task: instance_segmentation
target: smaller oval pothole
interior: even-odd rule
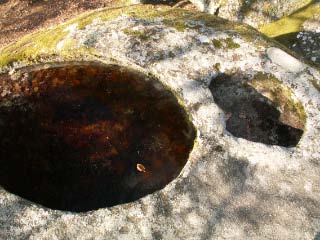
[[[255,142],[260,142],[265,144],[282,146],[287,147],[293,147],[297,145],[304,131],[306,116],[301,102],[294,100],[293,92],[279,81],[274,76],[262,73],[257,73],[251,80],[245,79],[245,74],[236,74],[232,75],[222,74],[212,80],[209,87],[215,101],[218,106],[224,111],[226,119],[226,130],[236,137],[243,138]]]
[[[23,74],[14,81],[8,76],[0,77],[0,82],[8,94],[0,100],[0,185],[9,191],[22,197],[50,208],[78,212],[87,211],[133,201],[162,188],[179,175],[187,160],[195,138],[195,129],[174,95],[157,80],[137,71],[124,67],[113,65],[102,65],[95,63],[70,63],[59,65],[54,65],[47,69],[24,70]]]

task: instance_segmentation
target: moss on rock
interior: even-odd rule
[[[215,48],[222,48],[223,45],[222,45],[221,41],[217,39],[213,39],[212,42]]]
[[[75,42],[70,41],[68,44],[64,44],[63,49],[58,49],[57,44],[62,41],[69,34],[68,27],[76,25],[78,29],[83,29],[95,19],[99,19],[103,22],[109,21],[121,15],[126,15],[146,20],[161,18],[166,26],[174,28],[179,31],[183,31],[187,28],[194,28],[185,23],[188,21],[193,22],[200,21],[207,26],[217,30],[238,29],[240,32],[245,31],[247,35],[254,35],[255,31],[249,28],[245,28],[240,24],[232,22],[207,14],[188,11],[181,9],[174,9],[167,6],[139,5],[134,5],[127,7],[118,7],[95,10],[88,13],[85,13],[76,18],[56,27],[43,30],[25,36],[17,42],[0,49],[0,67],[16,61],[22,61],[24,62],[33,61],[42,56],[45,57],[55,55],[63,56],[65,53],[69,58],[73,53],[76,55],[80,53],[85,55],[87,50],[91,53],[91,49],[78,49]],[[147,39],[145,35],[131,30],[129,34],[133,34],[143,40]],[[239,46],[232,41],[226,41],[230,43],[228,47],[235,48]]]
[[[125,29],[124,32],[125,34],[135,36],[139,38],[139,39],[144,41],[149,39],[149,36],[148,36],[142,32],[138,30],[133,30],[129,28]]]
[[[226,46],[228,49],[235,49],[240,47],[240,45],[234,42],[232,38],[228,38],[225,40]]]
[[[212,44],[213,44],[215,48],[220,49],[220,48],[235,49],[240,47],[240,45],[239,44],[234,42],[234,41],[230,36],[229,38],[223,39],[214,39],[212,40]]]
[[[283,85],[284,84],[273,75],[260,72],[258,72],[248,84],[254,88],[258,91],[263,95],[273,101],[273,102],[282,114],[280,116],[280,120],[285,123],[295,128],[304,129],[306,121],[306,114],[303,107],[302,103],[294,99],[293,93],[291,89]]]

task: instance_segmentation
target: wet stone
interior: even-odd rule
[[[196,131],[173,94],[164,87],[158,80],[131,69],[113,65],[102,65],[94,63],[74,63],[66,65],[58,65],[45,69],[40,67],[24,70],[14,82],[9,76],[0,76],[0,83],[7,89],[8,94],[0,99],[0,184],[7,190],[22,197],[49,208],[78,212],[87,211],[133,201],[162,188],[179,175],[186,162],[193,145]]]

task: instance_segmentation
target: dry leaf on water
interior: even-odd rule
[[[146,172],[146,170],[145,166],[139,163],[136,165],[137,170],[141,172]]]

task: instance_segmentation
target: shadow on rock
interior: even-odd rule
[[[276,104],[260,93],[254,88],[240,79],[232,77],[226,74],[222,74],[212,80],[209,87],[215,101],[224,112],[226,120],[226,129],[236,137],[243,138],[255,142],[260,142],[265,144],[276,145],[287,147],[291,147],[297,145],[303,133],[303,130],[292,127],[280,121],[280,112],[277,108]]]

